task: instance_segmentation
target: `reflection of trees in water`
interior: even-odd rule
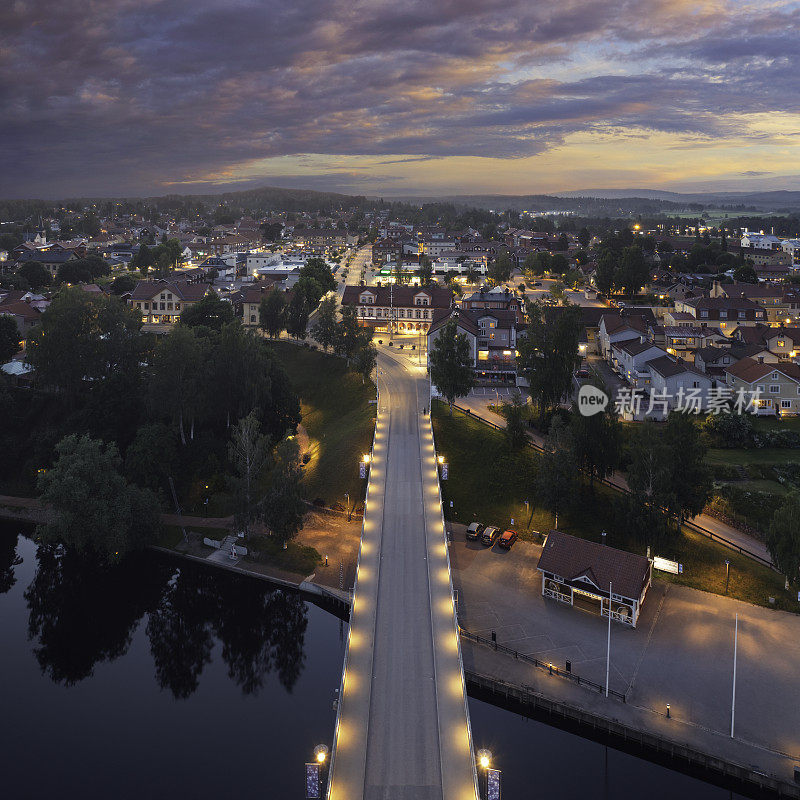
[[[304,666],[304,639],[307,622],[306,605],[297,595],[264,588],[263,584],[240,577],[188,565],[176,569],[165,560],[146,554],[132,555],[116,565],[104,567],[64,549],[40,546],[37,553],[37,573],[25,593],[29,611],[29,637],[35,641],[34,651],[43,672],[56,682],[71,685],[91,675],[96,664],[125,655],[141,618],[148,613],[146,630],[159,684],[178,698],[188,698],[197,688],[200,674],[210,660],[215,637],[219,639],[229,676],[247,694],[256,694],[262,687],[266,676],[274,670],[283,686],[291,692]],[[8,556],[4,547],[0,552],[0,591]]]
[[[137,625],[145,612],[155,607],[170,572],[144,556],[133,556],[114,566],[104,567],[85,557],[63,548],[40,545],[37,552],[38,567],[34,578],[24,594],[29,610],[29,638],[38,640],[34,650],[41,669],[55,681],[71,685],[91,675],[97,662],[112,660],[126,653]]]
[[[14,571],[14,567],[22,563],[22,558],[16,555],[16,547],[18,538],[17,534],[5,534],[5,532],[0,532],[0,594],[7,593],[14,585],[16,581]]]
[[[179,698],[186,698],[196,690],[202,670],[209,661],[214,636],[219,638],[230,678],[247,694],[255,694],[261,689],[266,675],[275,669],[283,686],[290,692],[304,666],[304,636],[307,624],[306,605],[298,596],[277,590],[267,591],[257,583],[205,570],[181,568],[170,583],[157,609],[150,615],[147,628],[159,683]]]

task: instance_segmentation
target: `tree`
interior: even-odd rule
[[[112,561],[129,551],[144,547],[155,538],[159,524],[158,502],[152,492],[127,484],[120,471],[121,461],[116,446],[82,435],[72,434],[61,440],[55,448],[56,460],[52,468],[39,474],[38,483],[42,502],[47,510],[47,522],[36,529],[44,545],[63,543],[81,552],[90,554],[104,561]]]
[[[182,325],[193,328],[198,327],[206,327],[219,332],[224,325],[236,321],[232,304],[222,299],[212,290],[198,301],[185,308],[180,315],[180,321]]]
[[[627,477],[630,493],[627,497],[623,496],[620,505],[620,525],[628,534],[644,544],[651,544],[664,539],[667,531],[666,522],[662,509],[667,503],[666,487],[669,479],[667,472],[669,453],[657,428],[656,423],[648,419],[635,432],[631,445],[632,460],[628,470]]]
[[[580,308],[569,304],[557,314],[547,314],[544,306],[538,302],[527,302],[528,323],[527,335],[519,338],[517,346],[519,354],[517,358],[518,370],[528,381],[532,398],[537,402],[540,416],[548,408],[558,403],[571,390],[573,373],[580,363],[578,345],[582,328]]]
[[[619,421],[613,406],[609,404],[601,413],[585,416],[574,407],[571,419],[571,428],[575,451],[575,457],[578,464],[589,477],[591,487],[593,488],[595,478],[603,479],[612,473],[619,465],[621,434]],[[602,385],[596,387],[603,389]]]
[[[110,289],[112,293],[116,295],[121,295],[121,294],[133,291],[137,283],[135,277],[128,275],[121,275],[113,279]]]
[[[110,274],[110,267],[108,263],[97,255],[92,254],[83,258],[66,261],[59,266],[57,277],[58,283],[91,283],[102,277]]]
[[[336,297],[332,296],[322,299],[317,312],[317,318],[312,330],[314,337],[319,344],[327,351],[329,347],[333,346],[337,335],[337,302]]]
[[[562,275],[566,273],[569,266],[569,262],[565,256],[559,252],[551,256],[549,264],[549,271],[552,273]]]
[[[265,222],[260,225],[261,233],[263,240],[273,242],[279,239],[282,233],[283,227],[282,223],[271,223]]]
[[[753,265],[746,264],[735,268],[733,275],[734,282],[748,283],[753,284],[758,284],[758,277]]]
[[[286,328],[288,333],[292,336],[298,339],[305,338],[310,313],[305,295],[299,291],[293,291],[292,295],[286,310]]]
[[[317,283],[321,290],[314,303],[315,304],[324,293],[335,290],[337,285],[336,279],[330,267],[324,259],[316,257],[309,259],[301,269],[299,274],[299,278],[309,278],[313,280]]]
[[[4,314],[0,314],[0,364],[3,364],[10,360],[20,349],[20,341],[21,337],[14,318]]]
[[[495,284],[500,284],[506,282],[510,278],[513,266],[507,252],[501,251],[489,265],[487,273],[489,280]]]
[[[519,449],[525,445],[528,440],[526,426],[523,414],[526,404],[516,392],[512,397],[511,402],[503,403],[503,414],[506,420],[506,426],[505,430],[507,442],[512,449]]]
[[[589,231],[586,227],[583,227],[578,234],[578,241],[582,248],[586,249],[591,241],[591,235]]]
[[[794,585],[798,582],[800,567],[800,492],[794,491],[786,496],[781,506],[776,509],[772,518],[766,540],[767,547],[778,569],[786,575],[790,583]]]
[[[623,253],[622,258],[619,264],[617,276],[614,283],[624,289],[627,294],[633,295],[637,294],[647,281],[649,273],[641,248],[637,246],[626,247]]]
[[[274,288],[262,298],[259,309],[259,327],[267,333],[271,338],[277,338],[285,328],[286,322],[286,304],[284,294],[280,291]]]
[[[615,281],[617,273],[617,257],[614,251],[605,247],[600,253],[595,279],[598,290],[605,295],[609,295],[615,287]]]
[[[403,267],[401,258],[398,256],[393,269],[393,274],[396,285],[403,285],[405,282],[407,276]]]
[[[558,515],[566,509],[574,500],[575,482],[577,470],[571,433],[561,416],[554,416],[539,459],[536,483],[537,498],[541,506],[555,515],[557,529]]]
[[[89,294],[77,288],[62,288],[42,316],[39,324],[30,335],[26,358],[35,369],[42,383],[74,397],[88,384],[93,385],[116,374],[139,375],[143,343],[140,331],[142,323],[141,316],[116,298]]]
[[[699,515],[710,498],[712,487],[711,473],[705,462],[706,448],[702,443],[699,428],[693,415],[681,412],[672,412],[669,416],[662,432],[663,439],[667,452],[667,457],[664,493],[666,498],[665,506],[675,521],[678,533],[685,518]]]
[[[296,439],[283,439],[276,448],[275,462],[271,482],[271,486],[264,503],[264,520],[271,530],[283,544],[295,536],[302,528],[306,507],[302,497],[300,486],[302,471],[299,460],[299,450]]]
[[[417,274],[419,276],[421,284],[424,286],[428,286],[432,280],[433,272],[433,268],[431,260],[428,256],[423,254],[420,258],[419,264],[420,264]]]
[[[475,284],[479,277],[479,273],[474,263],[475,262],[470,261],[467,265],[466,270],[466,281],[471,285]]]
[[[241,419],[233,428],[228,448],[229,459],[234,471],[232,481],[236,503],[235,523],[248,537],[256,514],[255,493],[257,485],[270,458],[269,439],[261,433],[260,423],[254,411]]]
[[[186,445],[185,422],[198,402],[197,380],[204,360],[202,345],[192,328],[181,325],[173,327],[168,335],[162,338],[157,347],[153,356],[149,382],[151,406],[157,411],[166,412],[178,429],[182,445]]]
[[[51,283],[51,276],[48,270],[41,263],[34,261],[26,261],[17,269],[17,274],[21,276],[34,291]]]
[[[568,238],[565,233],[561,233],[555,245],[554,249],[562,251],[567,251],[569,248],[569,242]]]
[[[431,380],[438,390],[447,400],[452,416],[452,407],[455,399],[468,395],[474,384],[474,375],[473,364],[468,341],[465,335],[458,333],[456,321],[451,318],[443,327],[434,341],[429,354]]]
[[[127,479],[142,487],[154,490],[166,489],[168,479],[177,463],[178,455],[174,431],[162,423],[156,422],[143,425],[139,427],[133,440],[125,453],[124,469]]]
[[[361,340],[353,360],[353,367],[362,377],[362,382],[366,382],[376,365],[377,359],[377,349],[372,341],[370,331],[362,331]]]
[[[137,253],[133,258],[131,262],[131,269],[138,269],[144,277],[147,275],[150,267],[154,265],[155,261],[149,247],[145,243],[141,244]]]

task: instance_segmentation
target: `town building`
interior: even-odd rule
[[[386,286],[346,286],[342,299],[342,305],[355,308],[358,320],[361,325],[373,327],[377,331],[408,332],[426,332],[434,319],[434,313],[438,311],[449,311],[453,302],[452,290],[445,287],[433,286],[424,288],[391,284]]]
[[[760,363],[750,358],[744,358],[725,369],[727,386],[735,392],[742,390],[748,398],[757,393],[758,398],[755,402],[758,415],[793,416],[800,413],[800,366],[795,363],[786,362],[776,363]]]
[[[646,557],[569,535],[552,529],[546,538],[537,567],[542,576],[542,593],[544,597],[574,606],[635,628],[647,592],[652,582],[652,565]]]
[[[208,284],[199,282],[191,283],[186,281],[157,279],[140,281],[131,293],[129,304],[141,312],[143,321],[146,325],[170,325],[177,322],[182,312],[205,296],[210,288]]]

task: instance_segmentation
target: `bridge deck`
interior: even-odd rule
[[[455,618],[430,422],[418,412],[428,403],[428,389],[423,370],[407,367],[384,355],[379,358],[381,396],[343,686],[329,790],[330,800],[476,800],[475,772]]]

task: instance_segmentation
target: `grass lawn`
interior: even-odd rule
[[[504,528],[510,526],[512,517],[522,539],[531,538],[529,530],[545,532],[551,529],[554,521],[550,513],[535,506],[534,480],[537,463],[537,454],[529,447],[518,453],[508,451],[503,434],[456,410],[450,418],[446,405],[438,402],[432,408],[437,451],[446,457],[449,467],[449,478],[441,484],[446,517],[456,522],[468,523],[474,520]],[[660,546],[655,554],[678,561],[684,565],[683,575],[657,574],[666,580],[717,594],[724,594],[725,560],[731,560],[729,595],[751,603],[768,606],[770,596],[777,598],[775,606],[796,612],[800,611],[793,595],[783,590],[783,577],[700,534],[684,529],[683,536],[668,544]],[[574,505],[559,517],[558,529],[566,533],[599,542],[603,530],[607,531],[607,544],[644,555],[647,543],[624,538],[616,532],[614,501],[617,493],[607,487],[597,486],[593,495],[587,488],[577,491]],[[534,514],[529,527],[524,503],[525,498],[529,500]]]
[[[751,464],[781,464],[800,461],[800,452],[792,448],[764,448],[754,449],[709,449],[706,456],[706,460],[710,464],[742,465]]]
[[[760,417],[754,416],[752,419],[753,423],[753,427],[756,432],[760,432],[788,430],[800,433],[800,416],[786,417],[782,419],[778,420],[772,417]]]
[[[245,545],[252,554],[259,556],[259,560],[280,569],[306,576],[313,572],[316,567],[322,560],[320,555],[315,548],[289,541],[286,551],[275,538],[266,536],[254,536],[249,538]]]
[[[345,362],[341,359],[318,351],[284,342],[274,342],[271,347],[286,370],[294,388],[301,399],[302,423],[308,434],[311,459],[305,467],[304,488],[308,500],[323,498],[329,506],[335,502],[345,503],[345,493],[349,493],[351,506],[356,498],[363,500],[367,482],[359,477],[359,463],[363,454],[369,452],[372,442],[376,409],[368,400],[375,399],[375,385],[370,381],[364,383],[359,375],[347,371]]]
[[[182,529],[178,526],[162,526],[161,534],[156,544],[162,547],[173,549],[183,541],[183,534]],[[187,534],[193,532],[201,534],[204,537],[221,540],[230,535],[231,531],[225,528],[204,528],[194,529],[189,526],[186,527]]]

